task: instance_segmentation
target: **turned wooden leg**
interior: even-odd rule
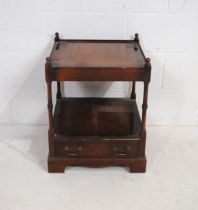
[[[61,99],[62,95],[61,97],[61,90],[60,81],[58,81],[57,84],[57,90],[56,99]]]
[[[142,112],[142,122],[141,129],[144,130],[145,130],[146,126],[146,115],[148,104],[147,106],[148,92],[148,83],[144,82],[144,93],[143,97]]]
[[[146,115],[148,104],[147,106],[148,96],[148,87],[150,80],[151,67],[150,63],[150,59],[148,58],[147,57],[145,66],[146,72],[146,74],[144,84],[143,100],[142,109],[142,117],[141,130],[141,134],[140,132],[141,139],[139,145],[139,154],[140,156],[144,156],[145,154],[146,135]]]
[[[145,83],[144,81],[144,97],[142,107],[142,119],[141,130],[141,134],[140,132],[141,139],[139,143],[139,154],[140,156],[144,156],[145,155],[145,151],[146,137],[146,117],[147,105],[148,89],[148,83]]]
[[[132,90],[131,95],[131,99],[136,99],[136,95],[135,86],[136,84],[134,80],[132,83]]]
[[[50,61],[48,57],[46,60],[45,70],[46,74],[47,89],[48,105],[47,103],[48,111],[48,115],[49,125],[48,134],[49,150],[49,156],[54,156],[54,141],[53,136],[54,138],[53,121],[53,110],[52,93],[52,81],[51,81],[49,76],[50,68]]]
[[[53,127],[53,108],[52,97],[52,93],[51,82],[49,82],[47,83],[48,97],[48,110],[49,126],[48,134],[49,150],[49,154],[50,156],[54,156],[54,143],[53,134],[54,136]]]
[[[52,91],[51,82],[48,82],[47,84],[48,98],[48,113],[49,125],[49,129],[52,129],[53,127],[53,110],[52,95]]]

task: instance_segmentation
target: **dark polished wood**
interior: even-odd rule
[[[128,138],[128,140],[124,139],[123,137],[119,138],[112,137],[111,139],[107,137],[106,138],[102,137],[94,138],[88,137],[76,139],[75,137],[69,136],[65,139],[58,136],[56,136],[55,139],[55,156],[58,157],[94,157],[94,158],[99,157],[121,157],[119,158],[128,157],[138,157],[138,146],[139,140],[135,140],[131,138]]]
[[[55,34],[54,45],[50,57],[46,58],[45,72],[48,95],[48,105],[49,127],[48,135],[49,143],[48,172],[64,172],[65,166],[82,166],[97,167],[113,165],[122,166],[128,166],[131,172],[145,172],[146,168],[145,148],[146,142],[146,118],[148,91],[148,86],[150,81],[151,69],[150,59],[146,58],[139,43],[139,37],[136,33],[134,40],[72,40],[60,39],[59,34]],[[61,95],[61,81],[133,81],[132,86],[131,98],[66,98]],[[136,92],[135,88],[137,80],[144,82],[144,88],[142,110],[142,118],[140,118],[136,102]],[[53,112],[52,91],[52,82],[57,81],[57,88],[55,108]]]
[[[60,40],[55,42],[50,58],[50,63],[49,61],[51,67],[48,73],[48,77],[49,77],[51,81],[143,81],[146,75],[145,66],[145,58],[140,45],[139,46],[139,42],[131,40],[126,41],[126,40],[112,41],[114,40]]]
[[[54,158],[48,157],[48,172],[53,173],[62,173],[65,171],[65,167],[70,166],[83,166],[97,168],[97,167],[116,166],[125,166],[129,167],[129,171],[131,172],[138,173],[142,173],[146,171],[146,157],[130,158],[107,158],[103,157],[97,158],[71,158],[62,158],[52,157]]]
[[[91,136],[95,135],[102,136],[106,135],[110,136],[112,135],[119,136],[130,135],[134,135],[138,136],[139,132],[141,128],[141,122],[137,107],[135,100],[114,98],[63,98],[57,101],[54,114],[54,132],[60,134],[64,135],[81,136]]]
[[[59,48],[52,51],[51,57],[51,64],[54,68],[56,67],[83,68],[81,67],[88,68],[143,68],[145,64],[144,58],[141,56],[141,52],[138,48],[138,44],[132,41],[128,43],[124,43],[120,42],[120,43],[114,42],[116,43],[102,42],[103,41],[97,42],[85,42],[65,41],[61,41],[54,45],[59,44]]]

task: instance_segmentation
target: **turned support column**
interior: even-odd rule
[[[132,83],[132,90],[131,95],[131,99],[136,99],[136,83],[134,80]],[[135,37],[133,41],[137,43],[139,43],[139,36],[137,32],[135,35]],[[136,47],[135,50],[137,49]]]
[[[135,91],[136,87],[136,84],[134,80],[132,83],[132,90],[131,95],[131,99],[136,99],[136,89]]]
[[[48,98],[48,106],[47,104],[48,110],[49,125],[49,129],[52,130],[53,128],[53,108],[52,95],[52,91],[51,82],[47,82],[47,86]]]
[[[47,84],[47,89],[48,105],[47,103],[48,113],[49,126],[48,133],[49,149],[49,156],[53,156],[54,154],[54,149],[53,136],[54,132],[53,125],[53,109],[52,92],[52,81],[51,81],[49,76],[50,66],[50,62],[49,58],[46,58],[45,71],[46,80]]]
[[[147,106],[148,92],[148,83],[144,82],[144,90],[143,97],[142,112],[142,119],[141,130],[141,134],[144,134],[146,130],[146,115],[148,104]]]
[[[145,151],[146,135],[146,118],[147,110],[148,104],[147,106],[148,96],[148,86],[150,81],[151,69],[150,58],[146,58],[145,69],[146,73],[145,71],[144,86],[143,98],[142,111],[142,117],[141,130],[140,135],[141,139],[141,143],[139,149],[139,155],[145,156]]]
[[[62,95],[61,97],[61,85],[59,80],[57,83],[57,90],[56,99],[61,99]]]
[[[48,110],[49,126],[48,134],[49,148],[49,155],[50,157],[54,156],[54,141],[53,137],[54,133],[53,122],[53,108],[52,95],[52,91],[51,82],[47,82],[47,86],[48,98],[48,106],[47,104]]]
[[[59,50],[59,45],[60,39],[59,34],[57,31],[55,34],[54,43],[55,41],[56,50]],[[61,85],[59,80],[57,83],[57,88],[56,99],[61,99]]]

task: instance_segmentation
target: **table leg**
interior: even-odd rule
[[[136,84],[134,80],[132,83],[132,90],[131,95],[131,99],[136,99],[136,90],[135,92]]]
[[[56,99],[61,99],[62,95],[61,97],[61,85],[59,80],[57,83],[57,90]]]
[[[140,156],[144,156],[145,155],[145,151],[146,137],[146,115],[148,104],[147,106],[148,92],[148,82],[144,82],[144,90],[143,97],[142,112],[142,117],[141,132],[140,131],[141,140],[139,148],[139,154]]]
[[[49,126],[48,134],[49,148],[49,156],[54,156],[54,142],[53,135],[54,135],[53,131],[54,133],[53,128],[53,108],[52,95],[52,91],[51,82],[47,82],[47,86],[48,98],[48,110]]]

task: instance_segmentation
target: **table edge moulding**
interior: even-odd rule
[[[145,154],[146,138],[146,116],[147,108],[148,90],[151,74],[151,65],[150,58],[146,58],[139,42],[139,37],[136,32],[134,40],[88,40],[66,39],[60,39],[59,33],[55,33],[54,44],[50,56],[46,58],[45,71],[45,75],[47,86],[49,127],[48,132],[49,153],[48,158],[48,172],[64,172],[66,166],[72,166],[98,167],[113,166],[128,166],[131,172],[146,172],[146,158]],[[65,81],[125,81],[132,82],[132,88],[130,98],[100,98],[96,97],[90,98],[73,98],[65,96],[61,93],[61,84]],[[140,118],[136,102],[136,82],[143,82],[144,88],[143,93],[142,114]],[[57,88],[55,107],[53,109],[52,94],[52,82],[57,82]]]

